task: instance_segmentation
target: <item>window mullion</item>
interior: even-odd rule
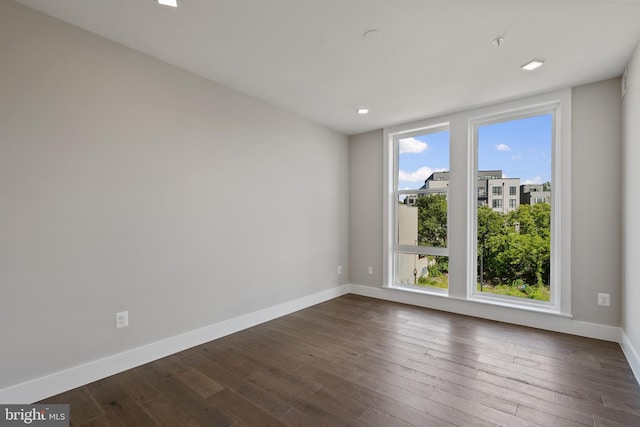
[[[394,248],[395,252],[412,253],[423,255],[442,256],[449,256],[449,252],[448,248],[444,247],[417,246],[406,245],[396,245]]]

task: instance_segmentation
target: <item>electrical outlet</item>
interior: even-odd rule
[[[126,327],[129,325],[128,316],[128,311],[122,311],[124,312],[119,312],[115,314],[116,322],[116,328],[121,328]]]
[[[340,264],[337,268],[337,274],[340,275],[342,274],[342,267]]]
[[[373,268],[374,267],[370,266],[368,268],[368,274],[372,275],[373,273]]]
[[[598,293],[598,305],[603,306],[610,306],[610,294],[604,293]]]

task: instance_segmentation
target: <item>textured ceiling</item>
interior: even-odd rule
[[[157,5],[156,0],[17,0],[23,4],[252,96],[281,107],[346,134],[353,134],[407,121],[494,102],[620,76],[640,38],[640,0],[206,0],[180,0],[178,9]],[[535,58],[547,61],[542,68],[532,72],[524,72],[519,66]],[[364,117],[356,115],[356,107],[367,106],[372,112]],[[382,37],[364,38],[363,33],[374,28]],[[491,43],[498,35],[505,38],[499,49]]]

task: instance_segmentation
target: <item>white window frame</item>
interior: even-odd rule
[[[570,151],[570,134],[566,128],[570,125],[570,113],[566,93],[563,100],[556,99],[537,104],[527,105],[524,101],[518,107],[501,109],[499,106],[484,114],[469,119],[469,145],[470,173],[477,174],[477,165],[478,129],[482,126],[552,113],[552,184],[555,189],[552,193],[551,234],[551,243],[550,302],[479,292],[477,288],[477,197],[472,197],[476,190],[472,187],[468,199],[469,214],[468,271],[468,299],[477,301],[497,303],[503,305],[518,307],[524,307],[570,315],[570,271],[570,238],[566,238],[570,222],[566,211],[570,210],[570,162],[568,158]],[[468,185],[475,187],[475,182]]]
[[[451,114],[383,129],[383,288],[391,288],[430,294],[435,294],[424,289],[416,290],[395,287],[393,282],[394,254],[394,230],[398,227],[390,222],[394,220],[394,178],[397,174],[393,137],[400,135],[407,136],[412,132],[423,132],[431,127],[448,125],[450,136],[450,181],[448,197],[448,252],[450,269],[448,294],[439,294],[449,300],[441,303],[434,299],[432,303],[434,308],[481,314],[486,312],[480,305],[475,309],[465,304],[474,303],[514,309],[571,317],[571,96],[571,88]],[[553,275],[552,302],[548,304],[530,303],[519,298],[513,300],[485,294],[475,294],[477,237],[476,224],[477,211],[476,164],[476,151],[473,130],[473,122],[484,123],[490,119],[497,120],[501,117],[514,117],[518,114],[530,114],[555,108],[555,119],[552,173],[554,185],[552,219],[553,223],[552,238]],[[491,194],[487,188],[487,197]],[[507,317],[512,315],[504,312]]]
[[[424,121],[404,129],[393,132],[386,132],[385,139],[389,141],[390,152],[388,156],[389,168],[385,170],[386,174],[391,170],[391,175],[386,175],[391,195],[387,210],[385,209],[385,222],[394,221],[385,234],[385,247],[389,248],[387,252],[388,256],[383,268],[384,282],[385,287],[401,289],[411,289],[420,292],[444,295],[448,294],[448,289],[419,286],[407,284],[396,283],[394,279],[397,266],[397,254],[410,254],[436,256],[449,256],[448,242],[446,247],[416,246],[398,245],[398,196],[405,194],[440,194],[444,192],[448,194],[448,188],[400,190],[398,188],[399,162],[399,141],[402,139],[447,131],[449,133],[449,123],[440,121]],[[447,230],[449,230],[449,203],[447,203]],[[448,140],[449,150],[451,150],[451,141]]]

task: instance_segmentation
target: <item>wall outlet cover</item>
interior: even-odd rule
[[[121,328],[126,327],[129,325],[128,316],[128,311],[122,311],[124,312],[119,312],[115,314],[116,322],[116,328]]]
[[[610,294],[604,293],[598,293],[598,305],[603,306],[610,306]]]

